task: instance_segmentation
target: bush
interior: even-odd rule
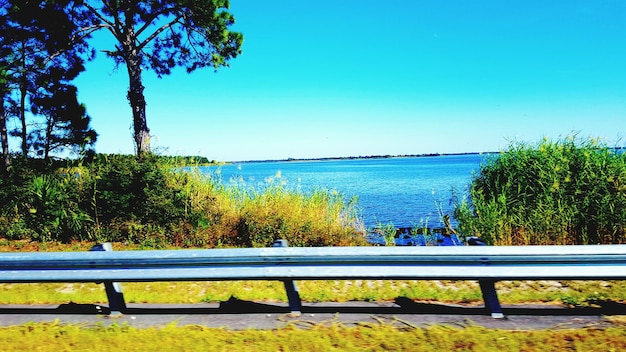
[[[181,221],[184,217],[185,198],[177,185],[168,183],[168,179],[171,172],[169,165],[160,162],[158,158],[148,156],[141,158],[125,155],[100,155],[92,165],[91,172],[98,177],[94,178],[95,199],[94,210],[99,222],[106,224],[140,223],[164,226]]]
[[[570,137],[562,141],[552,142],[545,139],[535,147],[520,143],[511,144],[507,150],[491,158],[481,165],[479,172],[472,181],[469,199],[456,201],[455,214],[462,233],[480,235],[487,243],[502,245],[626,243],[626,156],[592,139],[585,141]]]
[[[46,163],[40,160],[15,159],[10,170],[2,176],[2,191],[0,195],[2,206],[0,217],[0,228],[8,238],[15,239],[27,238],[44,241],[55,240],[67,242],[72,239],[85,239],[90,236],[90,232],[85,230],[85,225],[93,222],[88,210],[83,207],[83,180],[75,174],[75,170],[71,168],[59,167],[58,163]]]

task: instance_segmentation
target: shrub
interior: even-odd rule
[[[2,182],[2,191],[0,195],[2,205],[0,227],[6,237],[14,239],[27,238],[44,241],[53,240],[66,242],[72,239],[87,239],[90,235],[89,231],[85,231],[85,225],[91,223],[92,219],[87,210],[83,206],[83,180],[75,174],[75,169],[59,167],[59,163],[46,163],[40,160],[15,159],[9,172],[5,173]]]
[[[99,223],[106,224],[115,224],[138,223],[165,226],[180,221],[184,218],[185,198],[178,185],[169,183],[170,166],[159,161],[158,157],[146,156],[142,158],[126,155],[99,155],[93,164],[91,172],[97,176],[94,180],[94,211]]]
[[[501,245],[622,243],[626,241],[626,156],[592,139],[585,141],[570,137],[562,141],[552,142],[545,139],[535,146],[518,143],[511,144],[507,150],[490,158],[481,165],[479,173],[473,178],[470,190],[470,197],[456,202],[455,214],[462,232],[476,234],[488,243]]]

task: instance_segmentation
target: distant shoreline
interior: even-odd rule
[[[381,159],[404,158],[426,157],[449,156],[474,155],[484,154],[486,155],[495,153],[493,152],[466,152],[464,153],[430,153],[416,154],[394,155],[382,155],[360,156],[334,157],[306,158],[298,158],[276,159],[252,160],[229,161],[225,163],[249,163],[282,162],[291,162],[314,161],[328,161],[347,160],[370,159]]]

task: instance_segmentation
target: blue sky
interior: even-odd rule
[[[279,1],[231,0],[231,10],[237,21],[234,29],[244,33],[243,54],[215,73],[208,68],[188,75],[181,69],[161,79],[145,71],[148,126],[151,130],[153,150],[172,155],[199,155],[222,161],[370,155],[474,152],[503,150],[511,141],[537,142],[544,137],[555,139],[576,133],[581,137],[599,137],[611,145],[624,145],[626,122],[626,2],[621,0],[569,1],[405,0]],[[99,137],[96,151],[104,153],[133,153],[131,112],[126,97],[128,82],[125,66],[115,70],[112,61],[100,55],[77,80],[80,98],[85,103]]]

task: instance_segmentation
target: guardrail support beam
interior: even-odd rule
[[[485,307],[489,312],[493,318],[502,319],[505,317],[502,310],[497,294],[495,287],[495,280],[480,280],[479,284],[485,304]]]
[[[125,300],[123,295],[121,283],[117,282],[108,281],[104,281],[105,290],[109,304],[109,315],[121,315],[123,311],[125,311],[127,307],[126,306]],[[106,243],[98,244],[93,246],[89,251],[113,251],[111,243]]]
[[[489,312],[493,318],[501,319],[505,318],[505,317],[502,311],[495,287],[496,280],[479,280],[479,284],[485,305],[485,307]],[[486,243],[477,237],[471,237],[467,239],[469,246],[486,246]]]
[[[293,315],[301,315],[301,308],[302,310],[301,300],[297,286],[294,280],[283,280],[284,285],[286,292],[292,316]],[[271,247],[288,247],[288,241],[283,239],[275,240]]]

